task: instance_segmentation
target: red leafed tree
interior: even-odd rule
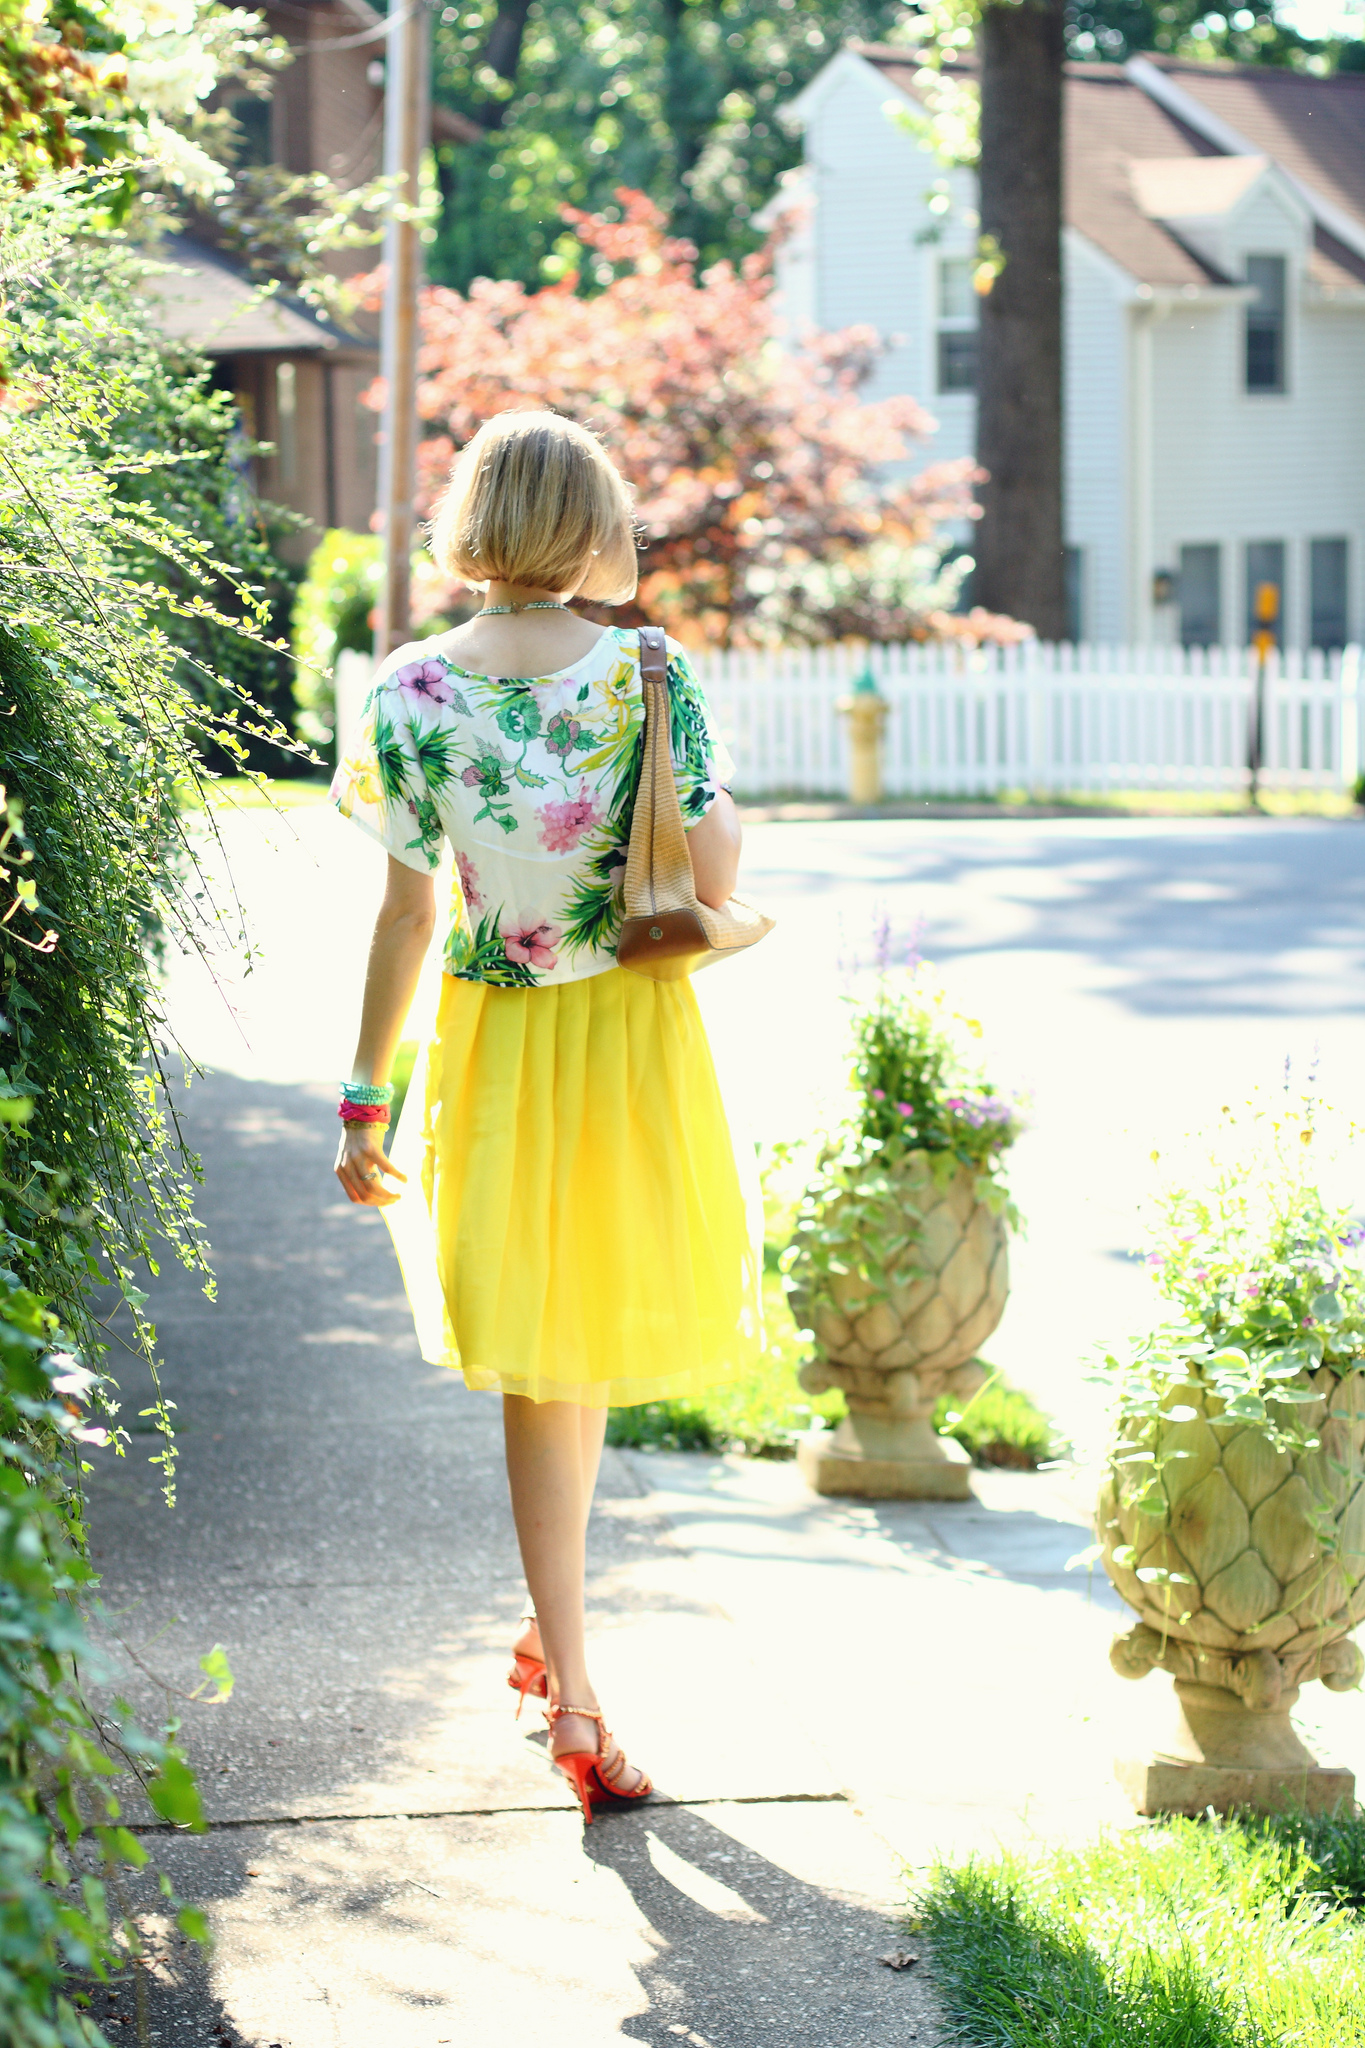
[[[770,266],[763,255],[696,274],[694,247],[669,235],[665,218],[644,194],[622,190],[619,221],[566,209],[565,217],[593,257],[596,293],[581,296],[575,277],[530,294],[519,283],[476,280],[468,296],[435,287],[423,295],[419,404],[425,427],[419,458],[426,508],[438,499],[454,457],[486,417],[515,406],[552,408],[593,426],[635,490],[643,542],[638,614],[664,622],[684,640],[721,643],[780,638],[1018,636],[1007,620],[948,617],[953,581],[938,577],[936,536],[946,521],[973,516],[971,461],[939,463],[910,478],[893,474],[934,424],[911,398],[863,402],[859,394],[880,346],[874,330],[857,327],[785,350],[776,342]],[[427,608],[439,609],[428,581]]]

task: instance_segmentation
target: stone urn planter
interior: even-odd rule
[[[971,1459],[957,1442],[936,1435],[930,1418],[944,1391],[969,1399],[987,1377],[974,1355],[1001,1320],[1008,1293],[1007,1226],[1003,1203],[986,1176],[947,1153],[911,1149],[893,1157],[874,1149],[860,1166],[846,1169],[844,1190],[823,1201],[799,1226],[789,1258],[789,1293],[797,1324],[813,1331],[817,1352],[800,1372],[802,1387],[814,1394],[838,1387],[849,1409],[835,1432],[812,1432],[798,1442],[799,1469],[816,1492],[886,1498],[967,1498]]]
[[[1297,1807],[1326,1812],[1354,1795],[1352,1772],[1320,1764],[1294,1731],[1289,1718],[1303,1682],[1316,1679],[1335,1691],[1357,1685],[1365,1660],[1349,1634],[1365,1613],[1365,1370],[1323,1366],[1283,1383],[1312,1397],[1282,1412],[1316,1448],[1276,1447],[1265,1427],[1230,1414],[1218,1393],[1188,1383],[1163,1402],[1155,1419],[1131,1418],[1120,1428],[1097,1505],[1096,1532],[1108,1577],[1139,1617],[1136,1626],[1115,1641],[1110,1658],[1122,1676],[1137,1679],[1158,1668],[1174,1676],[1173,1723],[1150,1755],[1118,1759],[1118,1778],[1142,1813]]]

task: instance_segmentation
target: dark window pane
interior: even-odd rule
[[[1081,548],[1072,546],[1064,548],[1064,587],[1068,640],[1074,645],[1084,639],[1084,554]]]
[[[1217,646],[1222,635],[1221,596],[1221,547],[1214,545],[1183,546],[1180,551],[1179,578],[1180,636],[1183,646]]]
[[[977,336],[976,330],[940,330],[938,336],[938,388],[939,392],[974,391],[976,387]]]
[[[1245,381],[1248,391],[1283,391],[1285,387],[1285,329],[1286,263],[1283,257],[1249,256],[1246,263],[1246,282],[1256,290],[1257,297],[1246,309],[1245,346]]]
[[[1349,643],[1347,541],[1343,539],[1315,539],[1310,544],[1310,645],[1327,649],[1342,648]]]
[[[238,164],[244,167],[261,167],[271,162],[271,107],[269,102],[252,96],[244,96],[233,100],[229,108],[241,131]]]
[[[1246,638],[1249,645],[1258,631],[1265,630],[1272,632],[1276,646],[1283,646],[1285,607],[1285,544],[1281,541],[1247,542],[1245,553]],[[1257,591],[1268,584],[1277,592],[1276,614],[1273,619],[1263,620],[1257,616]]]

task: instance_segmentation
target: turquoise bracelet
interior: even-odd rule
[[[343,1082],[340,1087],[343,1102],[367,1106],[386,1105],[392,1102],[395,1091],[392,1083],[378,1084]]]

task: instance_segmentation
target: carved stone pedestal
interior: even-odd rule
[[[886,1419],[850,1411],[833,1433],[815,1430],[797,1440],[798,1466],[807,1483],[819,1494],[888,1499],[935,1499],[964,1500],[970,1498],[971,1457],[955,1440],[937,1435],[926,1417]]]
[[[1283,1689],[1273,1707],[1254,1707],[1225,1687],[1175,1680],[1175,1711],[1167,1745],[1146,1758],[1118,1758],[1115,1765],[1117,1779],[1140,1813],[1197,1815],[1211,1808],[1222,1813],[1238,1809],[1265,1812],[1296,1809],[1317,1813],[1330,1812],[1354,1800],[1355,1780],[1349,1768],[1321,1765],[1295,1733],[1289,1718],[1299,1688]]]

